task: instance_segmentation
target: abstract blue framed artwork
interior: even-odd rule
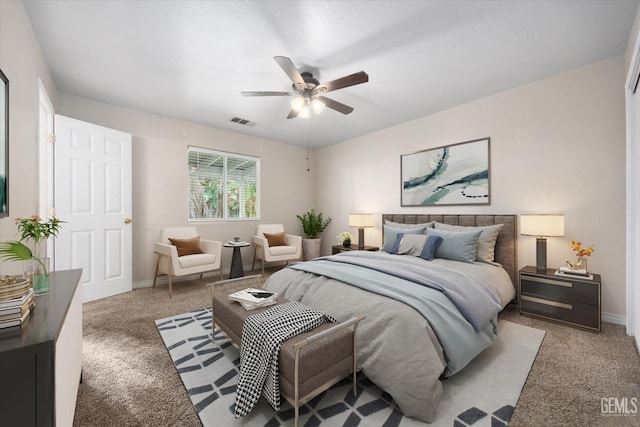
[[[490,204],[490,184],[489,180],[490,160],[489,154],[490,137],[474,140],[416,152],[401,156],[401,206],[470,205]]]

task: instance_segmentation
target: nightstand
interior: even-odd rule
[[[548,269],[544,272],[538,272],[535,266],[525,266],[519,272],[519,282],[518,293],[520,305],[520,314],[543,318],[586,329],[597,331],[601,331],[601,278],[599,274],[592,274],[593,278],[569,277],[555,275],[556,269]]]
[[[336,246],[332,246],[332,255],[338,254],[338,253],[342,252],[359,250],[374,251],[378,251],[380,247],[371,246],[367,246],[365,245],[361,250],[358,245],[351,245],[348,247],[346,247],[342,245],[334,245]]]

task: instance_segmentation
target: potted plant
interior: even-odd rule
[[[297,215],[297,218],[301,221],[306,238],[303,239],[303,260],[309,260],[316,258],[320,255],[321,239],[319,236],[327,227],[331,223],[331,218],[323,218],[323,213],[316,213],[314,209],[312,209],[301,215]]]
[[[21,237],[19,241],[14,241],[0,242],[0,257],[9,260],[16,261],[20,260],[30,262],[30,266],[26,269],[27,275],[32,282],[35,294],[43,294],[49,292],[49,275],[48,258],[46,258],[44,245],[49,237],[56,237],[59,231],[60,224],[64,222],[54,217],[44,221],[37,215],[34,215],[28,218],[17,218],[16,223]],[[33,240],[33,250],[23,243]]]
[[[340,243],[345,247],[350,247],[350,246],[353,239],[352,233],[344,231],[346,232],[342,232],[337,235],[338,242]]]

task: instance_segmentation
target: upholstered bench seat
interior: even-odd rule
[[[280,350],[279,363],[280,390],[283,397],[293,405],[295,412],[295,426],[298,421],[298,408],[348,375],[353,374],[354,393],[356,392],[355,375],[356,366],[355,345],[355,336],[358,322],[365,317],[361,316],[339,324],[326,323],[308,332],[296,336],[284,342]],[[246,310],[236,302],[229,300],[227,295],[213,295],[212,310],[213,326],[223,331],[231,340],[235,346],[239,347],[241,343],[242,330],[245,319],[249,316],[271,308],[267,307],[253,310]],[[278,300],[279,305],[288,301],[280,296]]]

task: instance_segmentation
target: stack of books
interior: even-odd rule
[[[9,278],[6,276],[1,278],[0,283],[0,329],[21,326],[24,321],[29,315],[35,306],[34,293],[31,283],[28,279],[23,279]]]
[[[275,292],[262,289],[248,288],[229,295],[228,299],[238,302],[244,308],[247,310],[251,310],[259,308],[277,304],[277,298],[278,294]]]
[[[244,246],[249,244],[248,242],[242,241],[238,241],[232,240],[234,241],[228,241],[227,244],[231,246]]]
[[[566,267],[561,267],[556,271],[555,275],[562,276],[578,278],[582,278],[593,279],[593,276],[585,269],[574,269]]]

